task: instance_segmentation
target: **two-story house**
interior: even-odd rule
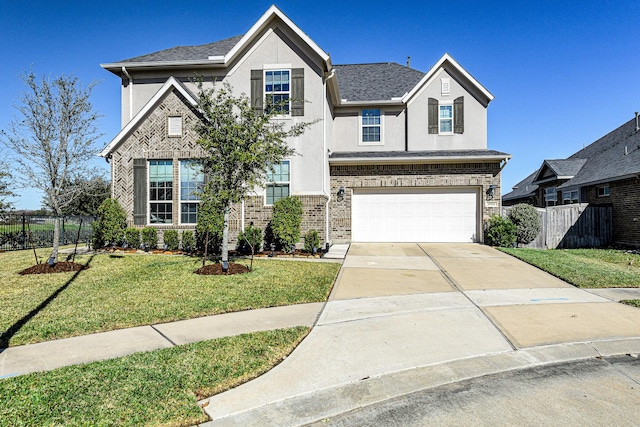
[[[226,80],[237,94],[246,93],[256,109],[264,108],[267,97],[286,102],[283,113],[278,119],[292,123],[318,120],[302,136],[288,140],[297,154],[275,166],[266,185],[232,210],[230,225],[232,235],[250,224],[263,228],[270,222],[272,204],[283,196],[298,196],[304,205],[303,230],[317,229],[325,242],[465,242],[482,241],[482,220],[500,212],[500,173],[510,155],[487,149],[487,108],[494,96],[446,53],[427,73],[394,63],[334,65],[329,55],[274,5],[244,34],[201,46],[181,46],[101,66],[122,79],[122,129],[101,153],[111,164],[112,192],[127,212],[129,224],[137,226],[153,225],[160,229],[192,229],[197,219],[198,195],[193,191],[205,179],[191,167],[192,159],[201,155],[192,126],[197,121],[195,76],[202,76],[206,86]]]

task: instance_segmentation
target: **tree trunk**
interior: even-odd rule
[[[229,217],[230,209],[228,205],[224,210],[224,219],[222,239],[222,261],[223,271],[227,272],[228,268],[228,245]]]
[[[54,222],[54,226],[53,245],[51,254],[49,259],[48,264],[52,266],[56,264],[57,262],[59,248],[60,232],[60,217],[55,215]]]
[[[207,229],[206,233],[204,250],[202,264],[203,268],[204,267],[206,263],[208,246],[209,242],[209,232]]]

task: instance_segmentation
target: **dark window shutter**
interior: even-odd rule
[[[464,134],[464,97],[460,96],[454,100],[454,133],[460,134]]]
[[[264,88],[263,79],[263,70],[251,70],[251,104],[254,108],[260,112],[264,111],[263,110],[263,92]]]
[[[292,69],[291,76],[292,81],[291,90],[291,116],[304,116],[304,68],[298,68],[296,69]]]
[[[146,159],[133,159],[133,179],[134,187],[133,196],[134,207],[133,211],[134,225],[146,225],[147,221],[147,163]]]
[[[438,100],[433,98],[428,98],[428,134],[438,134],[439,127],[438,122]]]

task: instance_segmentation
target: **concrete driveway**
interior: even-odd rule
[[[351,244],[331,296],[311,333],[291,355],[271,371],[255,380],[202,402],[214,425],[301,425],[417,391],[483,375],[552,363],[620,354],[640,352],[640,310],[620,304],[581,290],[492,248],[475,244]]]

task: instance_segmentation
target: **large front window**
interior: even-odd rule
[[[361,143],[381,143],[381,115],[379,109],[366,109],[362,111],[362,134]]]
[[[267,183],[266,188],[266,204],[271,205],[282,198],[288,197],[290,193],[290,162],[287,160],[273,166],[273,171],[268,170],[266,179]]]
[[[173,166],[171,160],[152,160],[149,164],[149,191],[150,213],[150,223],[156,223],[160,224],[165,223],[172,224],[172,206],[173,184]]]
[[[290,70],[269,70],[265,72],[265,91],[267,112],[269,112],[273,109],[280,114],[288,115],[290,108]]]
[[[204,187],[204,176],[200,165],[196,162],[192,160],[184,160],[180,162],[180,222],[183,224],[195,224],[197,221],[197,212],[201,193]]]

